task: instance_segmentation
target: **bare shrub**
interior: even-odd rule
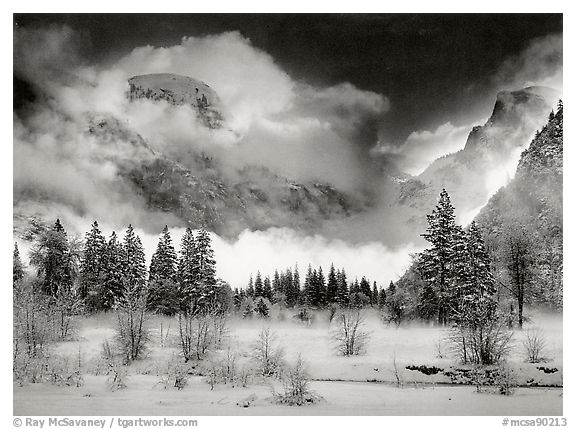
[[[237,372],[237,363],[238,357],[236,352],[232,348],[230,344],[229,344],[226,351],[226,355],[224,357],[219,363],[219,374],[224,384],[236,384],[238,375]]]
[[[41,293],[33,282],[27,281],[21,281],[14,287],[13,306],[13,317],[14,359],[24,353],[30,358],[42,357],[45,353],[47,344],[54,339],[53,334],[50,329],[50,317],[48,307],[48,300],[45,295]]]
[[[456,325],[450,330],[447,339],[452,347],[452,351],[462,363],[469,364],[490,365],[498,363],[508,355],[511,349],[510,343],[513,333],[508,329],[506,321],[499,317],[495,316],[491,318],[487,318],[480,323],[471,323]]]
[[[55,354],[50,356],[46,354],[39,356],[31,357],[24,353],[19,356],[15,361],[14,370],[14,380],[21,386],[27,383],[49,383],[58,386],[67,386],[80,387],[85,383],[82,374],[82,363],[80,351],[79,350],[77,358],[73,359]]]
[[[127,369],[124,363],[124,354],[116,348],[112,346],[108,340],[106,340],[102,343],[101,352],[96,361],[95,365],[89,371],[95,375],[107,375],[106,384],[108,388],[113,391],[126,388]]]
[[[278,403],[288,405],[295,405],[300,406],[309,403],[313,403],[318,401],[320,397],[309,390],[309,382],[310,378],[300,354],[299,354],[295,365],[287,367],[282,371],[282,375],[283,393],[277,393],[273,391],[274,397]]]
[[[252,371],[246,366],[239,366],[239,357],[232,347],[230,343],[229,343],[226,350],[226,354],[220,359],[211,361],[208,370],[207,382],[210,384],[212,389],[218,384],[230,385],[233,387],[246,387],[250,382],[252,375]]]
[[[160,376],[160,381],[156,384],[163,386],[164,389],[172,388],[176,388],[177,390],[181,390],[187,385],[191,370],[190,365],[174,357],[173,357],[168,364],[165,373]]]
[[[163,348],[168,344],[169,335],[170,333],[171,323],[169,322],[167,327],[164,330],[164,325],[162,321],[160,324],[160,347]]]
[[[108,368],[106,384],[111,391],[119,390],[127,387],[126,382],[127,374],[127,370],[125,366],[116,361],[111,361]]]
[[[80,387],[85,383],[81,373],[81,363],[80,359],[75,363],[71,363],[68,358],[55,355],[46,361],[46,366],[45,377],[47,382],[59,386],[69,386]]]
[[[508,365],[500,364],[497,372],[495,378],[495,383],[498,388],[498,392],[502,395],[508,396],[513,395],[518,386],[518,382],[516,376],[514,372]]]
[[[53,324],[56,336],[62,340],[69,339],[75,332],[76,327],[74,323],[76,319],[84,311],[84,303],[80,296],[73,290],[69,290],[64,288],[59,288],[56,297],[53,298],[50,304],[50,314]]]
[[[213,321],[209,313],[200,313],[196,314],[186,313],[179,313],[179,325],[180,343],[183,356],[186,362],[192,359],[202,360],[208,351],[214,340],[213,329]]]
[[[255,342],[252,347],[252,357],[258,363],[257,370],[259,374],[266,377],[278,375],[283,363],[283,351],[278,344],[276,333],[272,331],[270,327],[266,327],[261,330],[256,341]]]
[[[396,359],[396,355],[394,352],[393,359],[393,373],[396,381],[395,382],[397,388],[402,388],[404,385],[403,380],[400,374],[399,368],[398,368]]]
[[[228,313],[224,311],[220,310],[215,310],[211,315],[214,340],[214,344],[217,348],[221,347],[223,342],[225,341],[229,334],[228,323]]]
[[[253,377],[253,372],[248,366],[244,365],[240,369],[238,373],[238,382],[240,386],[244,388],[248,386],[251,382]]]
[[[117,330],[116,343],[120,350],[127,364],[142,357],[145,351],[150,338],[149,332],[145,325],[146,317],[146,306],[147,302],[145,290],[138,290],[138,288],[131,288],[124,291],[123,295],[118,300],[118,304],[116,309],[117,323]]]
[[[475,364],[469,374],[469,380],[476,388],[476,393],[484,393],[499,394],[509,396],[513,394],[518,386],[518,382],[514,371],[507,365],[502,361],[496,368]]]
[[[27,383],[42,383],[45,379],[45,375],[47,367],[48,356],[36,356],[32,357],[25,353],[20,353],[14,357],[13,368],[13,380],[21,386],[25,385]]]
[[[436,354],[436,358],[440,359],[444,359],[446,356],[444,352],[444,343],[443,339],[438,339],[435,343]]]
[[[364,316],[362,310],[355,308],[350,308],[341,310],[334,319],[335,326],[332,332],[332,340],[335,342],[338,353],[347,356],[358,355],[366,351],[367,342],[370,336],[368,332],[364,330]]]
[[[101,351],[99,355],[92,361],[90,367],[89,372],[95,375],[105,375],[109,372],[110,362],[114,360],[120,362],[122,357],[119,352],[113,348],[106,339],[101,346]]]
[[[540,329],[531,329],[525,331],[525,337],[523,343],[526,355],[527,362],[534,363],[546,362],[547,360],[543,355],[546,344],[543,333]]]

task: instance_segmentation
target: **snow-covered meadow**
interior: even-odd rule
[[[151,339],[145,358],[128,365],[124,389],[111,391],[107,386],[105,374],[96,375],[104,341],[112,342],[115,334],[114,314],[91,316],[78,321],[74,340],[53,344],[50,355],[64,357],[75,364],[79,361],[84,383],[81,387],[55,386],[47,383],[14,385],[14,413],[20,415],[261,415],[305,414],[312,415],[562,415],[562,317],[533,314],[525,331],[514,331],[513,347],[506,364],[510,368],[519,387],[512,396],[504,396],[486,389],[479,394],[474,385],[461,385],[449,375],[460,369],[470,369],[451,356],[450,344],[445,341],[446,330],[437,327],[408,324],[400,327],[384,324],[374,312],[368,312],[364,328],[370,334],[365,354],[347,357],[338,355],[332,336],[335,325],[328,323],[328,313],[317,313],[314,322],[309,325],[300,323],[287,312],[281,320],[243,319],[231,318],[228,322],[228,331],[221,344],[195,365],[196,370],[182,390],[166,387],[161,381],[168,367],[181,359],[177,318],[151,316],[147,322]],[[252,377],[245,387],[226,384],[210,385],[208,373],[211,365],[231,350],[238,357],[237,366],[254,367],[251,351],[261,329],[268,326],[276,334],[274,345],[283,351],[283,360],[291,366],[301,354],[311,380],[309,388],[322,398],[316,403],[300,406],[279,405],[273,399],[273,392],[282,389],[281,382],[274,378]],[[544,363],[534,364],[526,362],[523,344],[526,331],[537,327],[545,339]],[[432,368],[434,374],[427,374],[413,367]]]

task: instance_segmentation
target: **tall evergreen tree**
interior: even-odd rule
[[[338,284],[335,267],[332,263],[328,276],[326,296],[326,301],[328,305],[337,302],[338,288]]]
[[[105,266],[106,241],[99,228],[98,223],[94,221],[90,231],[86,233],[83,255],[80,267],[79,296],[85,300],[89,294],[98,298],[89,300],[88,307],[96,311],[101,301],[98,296],[104,276]]]
[[[53,227],[49,230],[42,234],[39,240],[32,250],[31,255],[31,263],[38,268],[38,274],[43,276],[42,289],[45,293],[54,297],[57,295],[59,290],[67,291],[71,291],[74,272],[73,262],[67,235],[59,219],[57,219]]]
[[[393,281],[390,281],[390,283],[386,292],[386,295],[393,295],[395,293],[396,289],[396,287]]]
[[[255,297],[261,297],[264,295],[264,291],[262,278],[259,270],[257,272],[254,284],[254,291]]]
[[[361,292],[360,287],[360,285],[357,278],[356,278],[350,287],[350,294],[354,294],[359,293]]]
[[[254,298],[255,294],[254,284],[252,275],[251,273],[247,289],[247,296],[251,298]]]
[[[386,295],[386,291],[384,287],[382,287],[379,292],[378,297],[378,307],[381,311],[382,310],[386,307],[386,300],[387,296]]]
[[[375,280],[373,283],[373,286],[371,298],[371,305],[373,306],[377,306],[378,304],[378,300],[379,294],[377,284]]]
[[[152,256],[149,273],[149,281],[152,282],[161,280],[164,281],[175,281],[177,276],[177,257],[168,228],[168,226],[165,226],[160,237],[156,250]]]
[[[268,301],[272,302],[273,300],[273,295],[271,283],[269,276],[266,276],[263,283],[263,297],[267,299]]]
[[[369,281],[363,276],[361,279],[360,284],[360,292],[365,295],[367,299],[371,302],[371,290]]]
[[[303,303],[305,304],[312,305],[314,298],[314,274],[311,266],[309,263],[304,283],[303,290],[303,296],[304,298]]]
[[[338,288],[337,299],[338,304],[343,307],[349,304],[349,292],[347,282],[347,277],[344,268],[337,273]]]
[[[21,260],[17,243],[14,243],[13,258],[13,284],[14,286],[24,278],[24,272],[23,265]]]
[[[466,244],[469,261],[469,267],[467,279],[468,285],[468,289],[476,292],[481,296],[493,296],[496,292],[495,280],[492,272],[490,259],[480,229],[474,220],[470,225],[466,236],[467,242]]]
[[[459,307],[463,297],[469,293],[469,285],[470,263],[467,242],[467,235],[463,228],[459,225],[455,225],[452,240],[452,246],[448,280],[448,287],[445,292],[444,297],[444,302],[450,310],[450,312],[454,312],[458,313],[460,309]],[[438,296],[434,290],[436,298],[436,304],[439,303]],[[432,298],[433,294],[427,294]],[[426,283],[431,286],[429,282]]]
[[[438,299],[435,292],[433,288],[430,284],[426,284],[420,293],[418,299],[417,310],[418,314],[422,319],[429,320],[437,317],[438,311]]]
[[[216,264],[209,234],[204,228],[200,228],[195,241],[194,266],[195,281],[200,291],[199,302],[202,306],[210,305],[216,295],[217,284],[216,283]]]
[[[167,225],[163,230],[155,252],[152,256],[149,273],[148,309],[167,315],[172,315],[176,313],[179,307],[179,298],[177,280],[177,258]]]
[[[298,265],[296,264],[293,271],[289,268],[288,275],[289,283],[291,286],[291,298],[292,306],[295,305],[299,298],[301,291],[300,277],[299,272]]]
[[[123,286],[122,245],[118,240],[116,233],[113,231],[104,249],[103,266],[103,282],[99,291],[92,297],[95,302],[91,307],[96,308],[100,307],[105,310],[111,309],[117,302],[122,293]]]
[[[180,308],[188,312],[194,310],[193,306],[198,298],[199,291],[197,290],[195,264],[195,241],[192,229],[187,227],[182,239],[180,249],[180,257],[178,260],[178,279]]]
[[[326,305],[326,282],[321,265],[318,269],[315,280],[315,306],[322,307]]]
[[[278,271],[276,268],[274,275],[272,283],[272,288],[274,293],[286,293],[286,291],[282,290],[281,287],[280,276]]]
[[[454,239],[456,232],[455,213],[447,191],[443,189],[436,207],[427,218],[429,224],[426,233],[422,236],[432,245],[421,253],[419,268],[421,277],[434,288],[438,299],[438,322],[445,325],[449,319],[449,306],[450,300],[453,295],[450,286],[453,275],[451,262],[454,256]]]
[[[132,225],[129,225],[124,236],[122,250],[122,262],[124,286],[125,291],[134,291],[136,294],[142,292],[146,283],[146,264],[144,250],[140,239],[135,233]]]

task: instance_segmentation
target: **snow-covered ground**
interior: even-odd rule
[[[312,381],[310,388],[325,399],[319,403],[298,408],[273,404],[271,384],[278,390],[280,386],[277,381],[255,382],[244,388],[217,384],[212,391],[203,377],[192,377],[190,383],[181,391],[161,388],[158,384],[158,369],[179,353],[177,339],[177,320],[154,316],[149,320],[152,342],[146,358],[131,365],[128,371],[127,388],[112,393],[106,386],[106,376],[88,374],[101,352],[103,342],[114,337],[114,315],[100,315],[79,321],[77,340],[57,343],[51,352],[76,360],[79,352],[85,369],[85,385],[81,387],[59,387],[46,384],[14,386],[14,413],[25,415],[233,415],[249,414],[392,415],[562,415],[562,387],[521,387],[511,396],[476,392],[474,386],[450,385],[450,378],[441,372],[429,376],[405,366],[435,366],[447,372],[461,366],[450,355],[449,345],[440,341],[446,334],[441,328],[416,325],[397,328],[383,324],[374,313],[367,317],[366,330],[371,332],[366,353],[360,356],[346,357],[336,355],[327,319],[322,314],[310,327],[289,319],[282,322],[274,321],[271,325],[287,362],[293,362],[298,354],[302,354]],[[549,386],[562,386],[562,316],[533,315],[531,324],[526,328],[539,327],[546,339],[546,363],[526,364],[522,344],[524,333],[518,330],[514,335],[514,347],[507,361],[520,385],[535,384]],[[249,351],[261,328],[268,324],[259,320],[234,320],[229,322],[230,347],[238,353],[239,361],[250,365]],[[257,395],[249,408],[235,405],[251,395]],[[224,354],[224,349],[213,353],[208,359],[217,359]],[[403,387],[398,388],[396,384],[395,363]],[[537,367],[555,368],[556,372],[547,374]],[[168,341],[161,341],[160,332],[166,333],[169,327]]]
[[[252,385],[246,388],[231,388],[218,385],[212,392],[209,385],[198,377],[193,378],[188,386],[180,391],[154,387],[158,380],[154,376],[136,375],[128,378],[128,388],[111,393],[105,388],[105,376],[85,376],[86,384],[80,388],[70,387],[56,387],[44,384],[14,389],[14,415],[248,415],[536,415],[562,415],[562,389],[521,388],[512,397],[485,393],[477,394],[472,386],[436,386],[399,388],[379,383],[355,382],[312,382],[310,388],[325,398],[321,403],[297,407],[273,404],[270,386],[264,385]],[[236,405],[253,395],[257,397],[247,409]]]

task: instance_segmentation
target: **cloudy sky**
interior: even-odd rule
[[[23,26],[43,26],[56,23],[65,24],[82,34],[83,54],[88,62],[108,61],[126,54],[136,47],[148,45],[159,47],[177,45],[184,36],[203,36],[237,30],[256,47],[270,54],[276,63],[295,80],[323,87],[349,82],[359,88],[384,95],[390,99],[392,107],[382,122],[383,134],[392,141],[402,141],[413,131],[435,128],[450,121],[466,121],[471,116],[488,112],[492,105],[494,86],[515,86],[521,84],[511,70],[501,70],[502,64],[521,53],[533,39],[562,32],[562,16],[558,14],[502,15],[489,14],[449,15],[237,15],[231,14],[209,15],[16,15],[15,22]],[[540,76],[525,76],[526,80],[537,80]]]
[[[49,15],[14,15],[14,196],[39,192],[61,211],[71,209],[87,225],[94,217],[115,228],[126,223],[171,223],[164,215],[151,212],[117,178],[112,156],[134,159],[141,155],[126,140],[105,148],[85,133],[87,115],[110,115],[129,125],[157,150],[180,159],[192,148],[207,152],[236,169],[247,163],[263,164],[285,176],[299,180],[322,180],[348,191],[374,186],[383,171],[418,174],[435,158],[462,148],[471,127],[484,122],[490,115],[497,91],[539,84],[562,89],[562,15],[118,15]],[[129,103],[125,96],[129,76],[162,72],[175,73],[203,80],[218,92],[228,123],[225,130],[208,133],[185,106],[175,111],[152,103]],[[357,247],[318,236],[303,240],[282,229],[264,234],[245,232],[235,246],[262,244],[262,248],[292,249],[288,258],[304,264],[324,253],[321,264],[346,254],[364,254],[372,268],[383,258],[385,242],[367,244],[362,253]],[[405,247],[378,269],[392,277],[409,258]]]

